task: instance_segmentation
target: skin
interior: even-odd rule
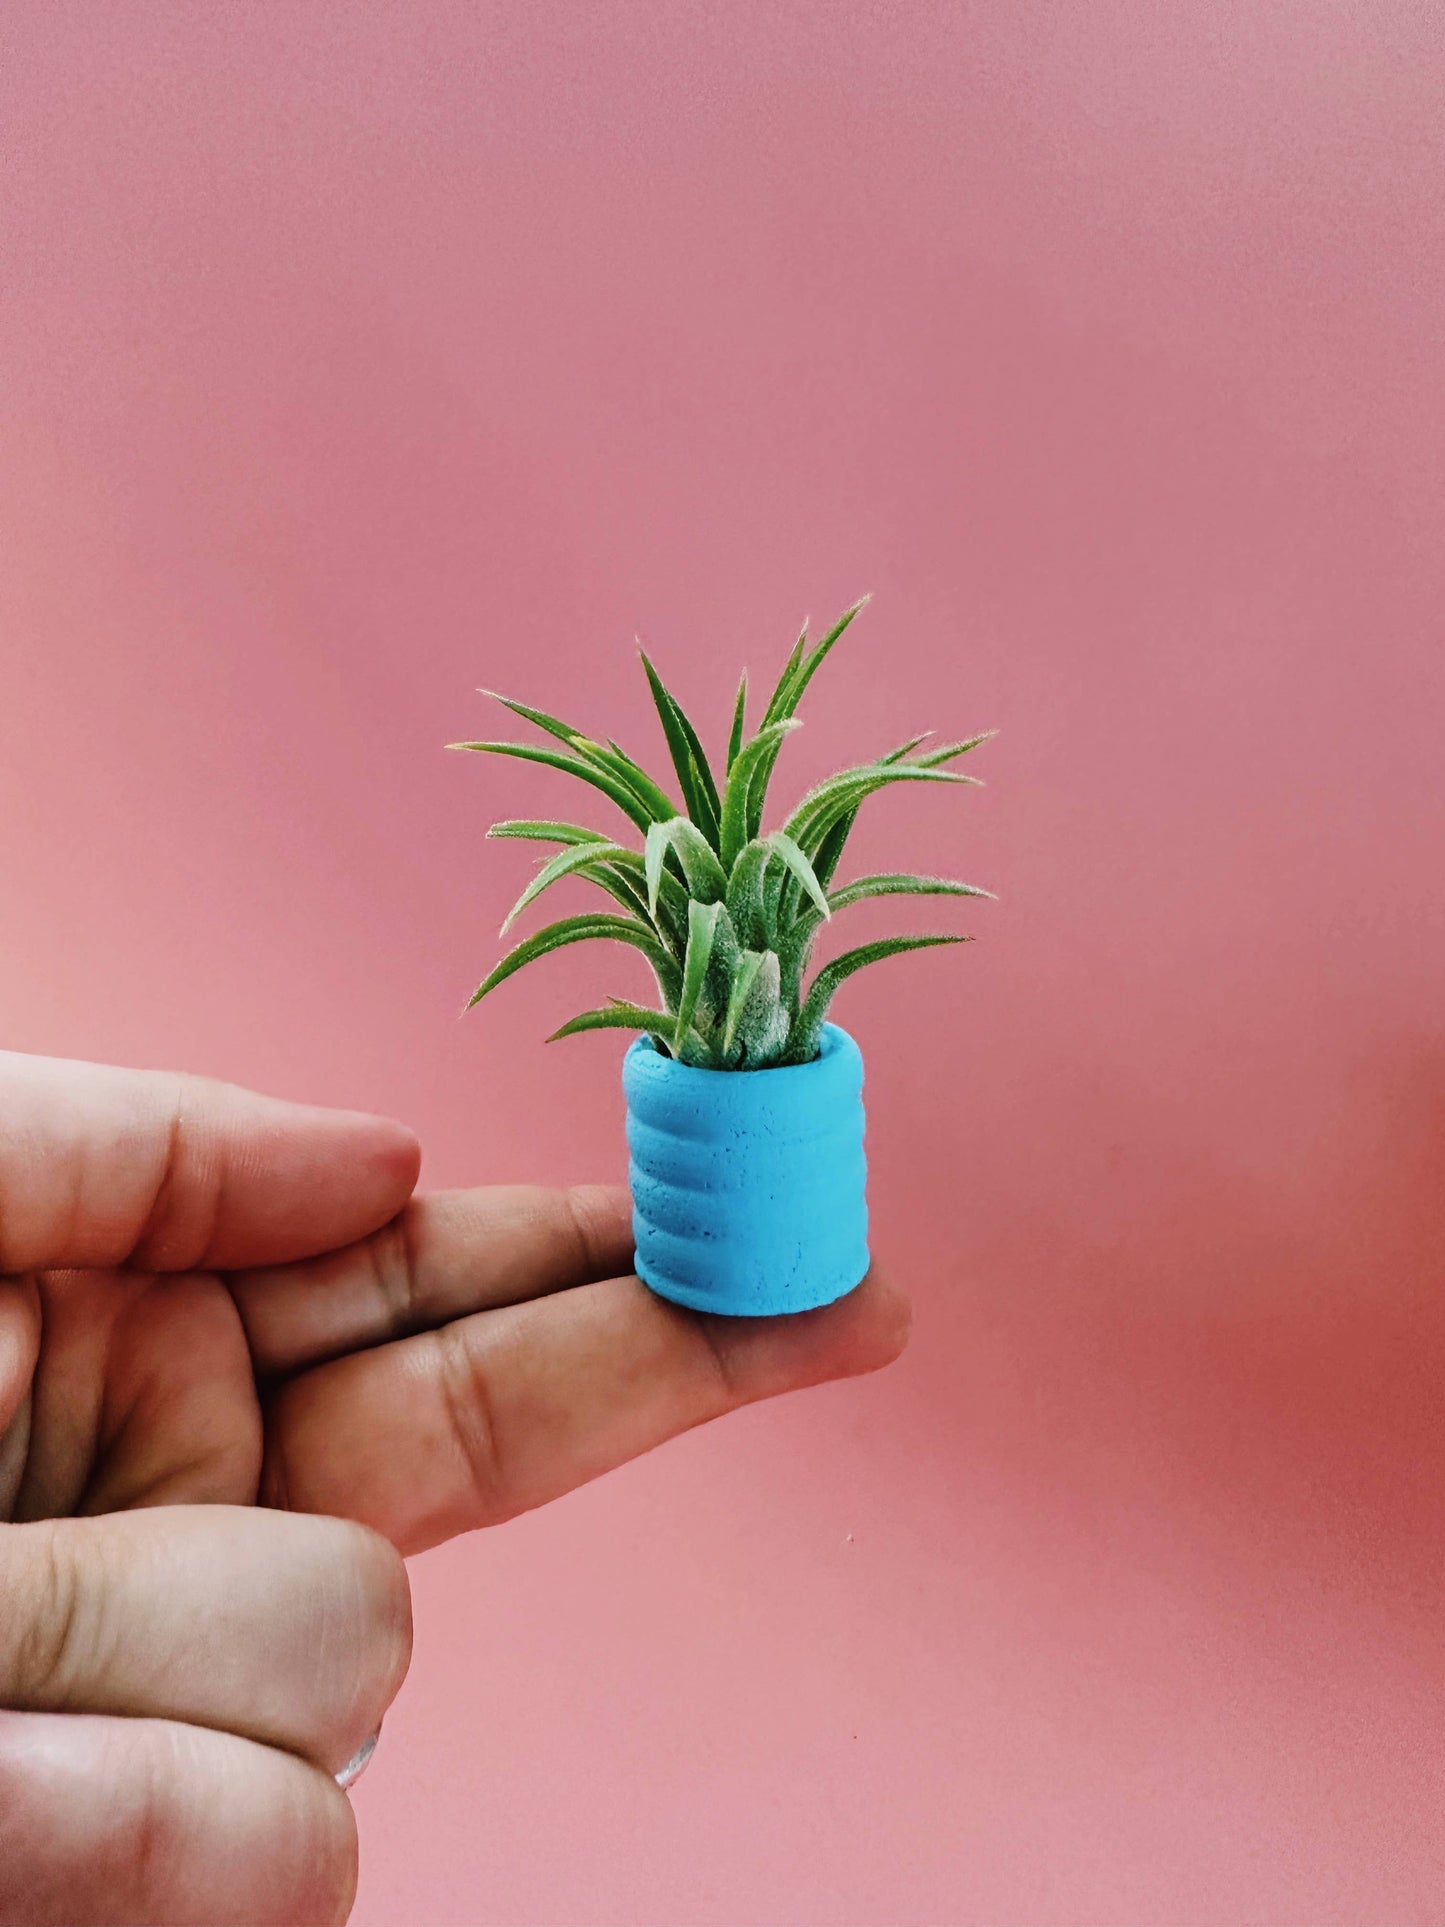
[[[692,1315],[652,1297],[633,1275],[625,1191],[500,1187],[414,1198],[420,1148],[405,1126],[377,1117],[295,1106],[196,1078],[0,1053],[0,1520],[0,1924],[344,1921],[355,1891],[356,1841],[350,1806],[332,1777],[378,1725],[406,1673],[412,1635],[404,1555],[539,1505],[688,1429],[748,1402],[887,1364],[906,1342],[907,1302],[877,1271],[839,1305],[784,1320],[734,1321]]]

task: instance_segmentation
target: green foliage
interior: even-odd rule
[[[605,794],[643,835],[642,850],[577,824],[531,819],[500,821],[489,835],[556,845],[507,916],[502,933],[555,882],[577,875],[601,888],[621,909],[554,921],[515,946],[492,970],[470,999],[474,1004],[535,958],[573,943],[606,939],[636,948],[653,968],[660,1008],[615,998],[566,1022],[554,1036],[612,1028],[646,1032],[660,1051],[703,1068],[741,1070],[807,1062],[816,1055],[832,996],[855,971],[904,951],[968,941],[956,935],[895,936],[856,946],[823,965],[804,987],[814,941],[829,917],[863,900],[896,895],[987,897],[990,892],[948,879],[902,872],[865,876],[835,888],[832,883],[858,812],[868,797],[899,782],[974,784],[973,777],[946,766],[989,739],[986,734],[926,750],[923,736],[817,784],[779,828],[764,834],[762,824],[773,769],[808,684],[864,606],[860,601],[810,647],[806,624],[751,735],[746,728],[747,678],[739,685],[719,784],[694,726],[644,653],[642,662],[669,752],[682,808],[617,743],[600,743],[543,711],[497,696],[504,706],[564,746],[485,741],[451,747],[517,757],[560,769]]]

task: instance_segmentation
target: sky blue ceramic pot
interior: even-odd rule
[[[645,1036],[630,1047],[623,1065],[637,1272],[657,1294],[693,1309],[747,1317],[791,1313],[831,1303],[855,1287],[868,1269],[862,1057],[850,1035],[831,1024],[824,1029],[820,1055],[807,1065],[739,1072],[698,1069],[663,1056]]]

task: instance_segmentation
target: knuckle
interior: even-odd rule
[[[582,1259],[581,1280],[586,1281],[630,1273],[633,1263],[631,1200],[625,1188],[585,1183],[562,1191],[565,1213],[573,1226]]]
[[[387,1330],[394,1335],[404,1335],[416,1330],[425,1315],[419,1300],[415,1212],[405,1208],[366,1240],[364,1249]]]
[[[5,1664],[0,1690],[7,1704],[23,1709],[65,1705],[71,1682],[84,1667],[86,1653],[99,1637],[72,1531],[62,1522],[46,1522],[17,1529],[16,1539],[24,1535],[18,1574],[4,1619],[10,1630],[9,1640],[0,1635]]]
[[[225,1167],[203,1122],[223,1087],[187,1072],[168,1075],[169,1091],[154,1188],[139,1231],[128,1255],[128,1262],[166,1271],[185,1270],[198,1265],[211,1245],[223,1206]]]
[[[499,1524],[514,1516],[519,1507],[510,1502],[493,1409],[491,1386],[485,1364],[470,1351],[458,1326],[444,1327],[434,1335],[438,1349],[437,1383],[445,1418],[473,1495],[475,1523]]]

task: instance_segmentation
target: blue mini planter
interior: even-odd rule
[[[862,1057],[851,1036],[833,1025],[825,1026],[819,1057],[806,1065],[750,1071],[696,1069],[662,1055],[645,1036],[630,1047],[623,1064],[637,1272],[653,1292],[692,1309],[749,1317],[793,1313],[830,1303],[856,1287],[868,1269]]]

